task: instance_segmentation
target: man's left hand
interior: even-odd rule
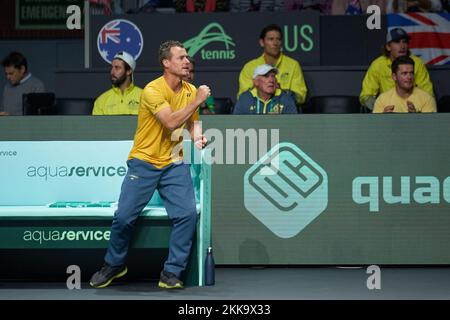
[[[205,136],[203,135],[199,135],[195,140],[194,142],[195,146],[199,149],[203,149],[206,145],[207,144],[207,140]]]
[[[411,113],[415,113],[417,112],[415,107],[413,103],[409,101],[407,101],[408,112]]]

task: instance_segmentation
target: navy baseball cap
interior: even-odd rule
[[[410,41],[408,40],[412,39],[410,37],[404,29],[400,28],[394,28],[390,30],[389,30],[386,37],[386,43],[393,41],[397,42],[403,39]]]

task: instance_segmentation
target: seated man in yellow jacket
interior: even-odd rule
[[[395,86],[391,69],[392,61],[401,56],[408,56],[413,60],[415,65],[414,72],[414,85],[424,90],[434,97],[432,84],[426,67],[420,58],[410,53],[409,48],[409,42],[410,38],[404,29],[400,28],[395,28],[388,31],[383,55],[375,59],[371,64],[364,78],[362,85],[362,90],[359,99],[361,104],[372,111],[374,103],[378,95],[387,91]]]
[[[116,54],[111,65],[111,76],[112,88],[99,96],[95,101],[92,113],[94,115],[137,115],[139,107],[142,89],[134,85],[133,80],[133,75],[136,65],[134,58],[126,52],[123,51]]]
[[[282,33],[281,28],[277,25],[273,24],[265,27],[261,32],[259,42],[264,51],[261,56],[246,63],[240,73],[239,80],[239,91],[237,97],[248,90],[253,88],[253,73],[256,67],[264,64],[268,64],[274,66],[278,70],[277,81],[280,90],[289,90],[294,93],[296,102],[299,106],[305,102],[307,93],[307,89],[300,64],[295,60],[285,55],[281,52],[282,40]]]
[[[407,56],[400,56],[392,62],[392,78],[395,83],[395,87],[381,94],[377,99],[374,106],[373,113],[415,113],[436,112],[436,103],[434,97],[424,90],[416,86],[415,87],[414,75],[415,63],[413,59]]]

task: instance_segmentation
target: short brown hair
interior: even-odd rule
[[[397,58],[392,62],[391,69],[392,73],[396,73],[397,72],[400,65],[406,65],[404,64],[412,65],[414,69],[414,66],[415,64],[413,59],[407,56],[401,56]]]
[[[280,35],[282,39],[283,35],[283,34],[280,26],[276,24],[272,24],[267,26],[261,31],[260,35],[260,39],[263,40],[268,32],[273,31],[277,31]]]
[[[27,60],[24,55],[19,52],[11,52],[10,54],[3,59],[2,63],[3,67],[7,67],[12,66],[16,69],[20,69],[23,65],[24,67],[27,72],[28,68]]]
[[[166,59],[170,59],[171,57],[171,48],[173,47],[177,47],[184,48],[184,46],[181,42],[173,40],[168,40],[161,44],[159,50],[159,61],[161,65],[162,66],[163,66],[162,61]]]

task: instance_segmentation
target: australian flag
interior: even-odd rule
[[[143,49],[143,39],[142,34],[138,27],[133,23],[127,20],[121,19],[118,19],[111,21],[104,25],[99,32],[97,39],[98,50],[103,59],[110,64],[117,52],[125,51],[131,55],[137,60]]]
[[[403,28],[411,38],[409,45],[410,49],[413,54],[418,56],[428,65],[446,65],[450,64],[450,13],[444,13],[438,14],[436,13],[409,13],[405,14],[388,14],[388,29],[399,27]]]
[[[363,13],[361,7],[359,0],[351,0],[345,12],[346,15],[358,15]]]

